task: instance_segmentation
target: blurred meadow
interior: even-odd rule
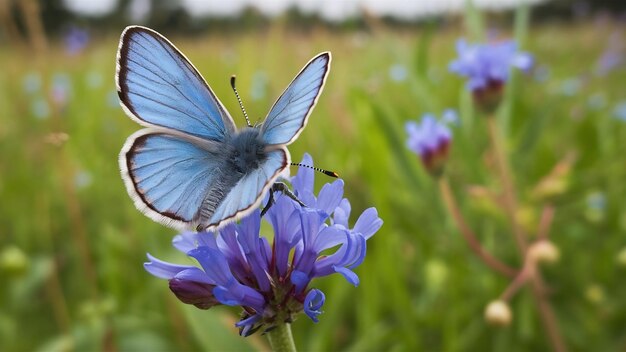
[[[446,171],[462,211],[486,249],[513,267],[522,266],[503,210],[485,194],[485,187],[498,190],[485,119],[475,112],[463,79],[447,71],[449,62],[456,57],[455,40],[516,39],[522,49],[533,54],[536,65],[528,74],[513,71],[498,117],[519,198],[518,220],[532,241],[545,205],[555,209],[549,237],[560,253],[559,261],[540,267],[560,332],[570,350],[618,351],[626,349],[626,191],[626,85],[626,22],[614,12],[535,20],[536,10],[525,6],[508,12],[487,14],[469,6],[462,13],[401,25],[366,13],[355,25],[317,23],[300,29],[284,15],[245,29],[183,33],[171,26],[160,30],[194,63],[240,126],[246,125],[228,81],[236,73],[239,91],[251,119],[259,122],[299,69],[316,53],[331,50],[333,59],[329,80],[304,132],[289,148],[294,162],[310,152],[317,166],[337,171],[345,181],[345,193],[355,213],[375,205],[385,225],[368,243],[366,260],[356,271],[362,282],[355,288],[338,275],[317,280],[316,286],[326,293],[324,312],[316,325],[303,315],[292,324],[296,346],[305,351],[447,351],[468,350],[529,351],[552,349],[529,288],[525,288],[511,299],[512,322],[506,327],[493,327],[483,319],[486,305],[500,296],[512,280],[490,270],[470,250],[444,208],[436,183],[406,146],[405,122],[429,113],[439,116],[448,108],[457,110],[460,120],[450,125],[453,137]],[[114,83],[115,56],[122,25],[104,30],[91,22],[91,35],[74,50],[59,32],[35,39],[22,28],[24,43],[16,43],[3,36],[0,45],[0,261],[0,351],[269,350],[269,345],[260,333],[243,339],[234,326],[240,310],[223,306],[204,311],[178,301],[165,282],[148,274],[143,267],[147,252],[165,260],[182,263],[191,261],[170,246],[175,231],[153,222],[135,209],[119,175],[117,156],[128,135],[140,128],[120,109]],[[316,174],[317,188],[332,180]]]

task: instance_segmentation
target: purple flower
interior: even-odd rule
[[[70,99],[72,87],[71,81],[68,75],[64,73],[58,73],[54,75],[50,94],[52,102],[61,110],[65,109]]]
[[[621,101],[614,107],[613,112],[613,116],[618,119],[622,121],[626,122],[626,101]]]
[[[236,325],[243,336],[248,336],[263,327],[268,329],[280,323],[292,321],[295,314],[303,311],[316,323],[326,297],[321,290],[308,287],[314,278],[339,273],[350,283],[356,286],[359,282],[358,276],[351,270],[362,263],[366,253],[366,241],[383,225],[375,208],[369,208],[362,213],[352,228],[347,224],[351,209],[349,201],[343,197],[343,180],[338,180],[324,186],[317,196],[313,192],[314,171],[301,167],[292,182],[294,192],[308,207],[302,207],[288,197],[275,193],[275,202],[264,217],[273,227],[273,244],[260,234],[261,224],[260,210],[256,210],[237,224],[230,224],[219,230],[217,234],[205,232],[197,233],[186,232],[174,237],[173,244],[176,248],[196,260],[200,266],[177,265],[161,261],[148,254],[149,261],[144,266],[152,275],[169,280],[169,288],[183,302],[205,310],[219,304],[242,307],[244,311],[242,318]],[[313,166],[310,155],[305,155],[301,163]]]
[[[495,42],[484,44],[476,44],[470,45],[461,39],[456,46],[459,57],[449,64],[449,71],[469,78],[465,86],[473,93],[474,101],[484,111],[490,113],[494,111],[501,101],[503,86],[508,80],[510,67],[516,67],[525,71],[531,69],[534,60],[530,54],[518,51],[516,43],[512,41]]]
[[[469,45],[462,39],[457,42],[456,47],[459,57],[450,63],[449,68],[450,71],[469,78],[466,85],[471,91],[475,91],[485,89],[493,85],[503,85],[508,79],[510,66],[516,67],[524,71],[530,69],[533,64],[533,59],[530,54],[523,52],[518,52],[516,43],[513,41],[496,42],[484,44],[477,44]]]
[[[73,56],[81,53],[87,45],[89,41],[89,35],[88,31],[82,28],[75,26],[71,26],[65,33],[64,38],[65,50],[68,55]]]
[[[595,74],[598,76],[606,76],[607,74],[623,65],[626,61],[625,52],[626,47],[624,44],[624,39],[621,32],[614,32],[609,38],[608,44],[602,55],[598,59],[595,66]]]
[[[443,167],[447,157],[452,135],[448,127],[444,124],[436,120],[434,116],[427,114],[423,116],[422,120],[419,124],[411,120],[405,124],[405,128],[408,135],[407,143],[407,147],[419,156],[427,170],[434,175],[438,175],[443,171]]]

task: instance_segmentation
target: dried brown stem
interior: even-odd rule
[[[518,249],[522,255],[526,252],[526,237],[520,225],[517,220],[516,214],[517,204],[517,198],[513,184],[510,170],[507,161],[500,137],[497,124],[494,116],[488,116],[487,122],[489,133],[495,156],[495,162],[502,182],[504,203],[507,216],[512,226],[513,232]]]
[[[531,282],[533,295],[537,304],[538,309],[547,332],[551,344],[555,352],[563,352],[567,351],[567,348],[560,332],[559,329],[557,320],[551,305],[545,295],[546,290],[542,278],[537,271],[536,274],[532,276]]]
[[[493,256],[482,247],[476,236],[467,224],[456,202],[446,177],[442,176],[439,180],[439,187],[445,206],[455,222],[459,230],[473,252],[487,265],[496,271],[509,277],[515,277],[517,273],[517,270],[505,264]]]
[[[548,236],[551,225],[554,217],[555,209],[552,205],[545,205],[542,211],[542,214],[539,225],[537,236],[539,240],[546,240]]]
[[[554,351],[559,352],[563,352],[567,351],[565,343],[559,330],[558,323],[554,313],[552,307],[545,294],[546,290],[540,273],[535,263],[528,258],[528,252],[525,235],[517,220],[516,214],[517,208],[517,198],[512,180],[511,174],[504,149],[501,140],[497,124],[494,116],[489,116],[487,119],[489,133],[495,153],[496,163],[503,187],[503,192],[506,211],[511,224],[518,249],[520,253],[525,259],[524,271],[528,270],[533,296],[535,300],[544,326],[545,326],[550,343]],[[554,209],[549,206],[543,209],[541,222],[539,228],[539,236],[546,238],[554,215]]]
[[[519,290],[522,287],[526,284],[531,276],[532,269],[525,265],[523,269],[522,269],[511,283],[502,294],[500,298],[504,301],[509,301]]]

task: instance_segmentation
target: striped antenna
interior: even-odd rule
[[[319,168],[311,166],[298,163],[293,163],[292,161],[291,165],[294,166],[296,166],[308,168],[322,173],[328,176],[336,178],[339,178],[339,176],[336,172],[332,171],[326,170]]]
[[[243,113],[247,123],[248,127],[253,127],[250,122],[246,111],[244,107],[235,85],[236,76],[232,75],[230,80],[231,86],[235,94],[241,109]]]

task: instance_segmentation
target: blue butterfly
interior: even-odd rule
[[[287,146],[295,140],[303,130],[323,88],[330,68],[331,56],[329,52],[321,53],[309,61],[274,104],[261,125],[237,129],[229,113],[191,62],[167,39],[153,30],[138,26],[129,26],[122,33],[117,55],[116,84],[122,108],[130,118],[145,127],[130,136],[120,152],[119,167],[128,192],[138,209],[155,221],[177,229],[214,230],[229,222],[238,220],[256,209],[279,176],[284,175],[291,163]]]

